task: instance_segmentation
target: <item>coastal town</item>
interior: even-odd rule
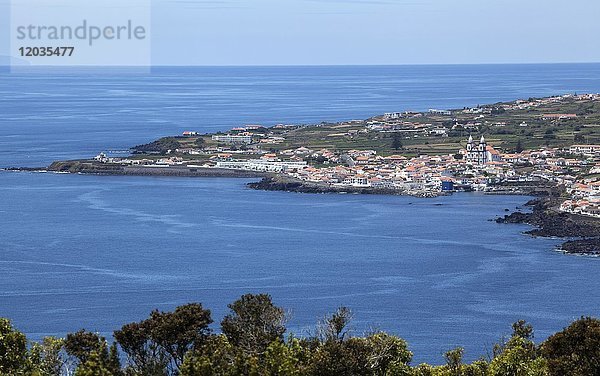
[[[112,157],[102,152],[93,161],[98,164],[118,166],[132,166],[159,171],[170,168],[200,170],[222,171],[227,170],[251,172],[270,180],[258,188],[304,191],[334,192],[386,193],[429,197],[463,191],[477,191],[492,194],[548,194],[552,188],[560,187],[564,201],[559,207],[564,212],[600,218],[600,143],[588,143],[598,139],[600,100],[598,93],[524,100],[457,110],[430,110],[426,113],[412,112],[389,113],[362,121],[352,121],[330,124],[304,125],[278,125],[269,128],[258,125],[236,127],[227,132],[207,135],[190,131],[133,148],[134,154],[129,157]],[[532,144],[523,129],[537,129],[541,137]],[[551,111],[564,108],[575,109],[572,113]],[[518,138],[519,131],[526,137]],[[446,142],[453,137],[457,142]]]

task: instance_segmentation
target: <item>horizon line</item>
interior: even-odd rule
[[[600,64],[600,61],[564,61],[560,62],[496,62],[474,63],[378,63],[356,64],[352,63],[344,64],[223,64],[219,65],[207,64],[165,64],[149,65],[155,67],[335,67],[340,66],[344,67],[363,66],[370,66],[375,67],[380,66],[384,67],[389,66],[462,66],[485,65],[556,65],[579,64]]]
[[[493,63],[437,63],[383,64],[226,64],[222,65],[202,64],[160,64],[138,65],[31,65],[9,64],[0,64],[0,67],[9,67],[21,69],[34,68],[123,68],[138,69],[175,67],[180,68],[235,68],[254,67],[258,68],[297,67],[399,67],[422,66],[508,66],[541,65],[593,65],[600,64],[600,61],[592,61],[588,62],[515,62]]]

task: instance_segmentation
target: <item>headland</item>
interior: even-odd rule
[[[42,171],[62,173],[113,175],[261,178],[247,185],[254,189],[314,193],[386,194],[432,197],[464,191],[476,191],[488,194],[513,194],[539,196],[538,200],[531,202],[532,212],[516,212],[496,221],[504,223],[525,223],[538,227],[528,233],[534,236],[551,236],[572,238],[561,247],[565,252],[600,254],[600,105],[600,94],[568,94],[543,98],[531,98],[459,109],[391,112],[366,119],[314,124],[279,124],[274,126],[250,125],[235,127],[226,132],[203,134],[192,130],[132,147],[129,157],[115,156],[102,152],[92,159],[54,162]]]

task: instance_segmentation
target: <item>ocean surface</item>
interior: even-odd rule
[[[465,346],[468,360],[490,353],[497,339],[510,333],[510,324],[517,319],[531,320],[540,341],[581,315],[600,315],[600,259],[562,255],[554,251],[560,239],[536,239],[521,234],[527,226],[497,224],[489,220],[526,203],[528,197],[464,194],[432,199],[387,196],[315,195],[248,190],[245,179],[212,179],[113,177],[0,172],[0,316],[8,317],[33,340],[85,328],[108,335],[123,324],[145,318],[152,309],[170,310],[177,305],[197,300],[212,310],[216,323],[226,314],[228,304],[244,293],[270,292],[276,303],[290,310],[289,330],[301,336],[313,331],[316,321],[342,304],[355,312],[354,332],[382,329],[407,338],[416,360],[442,363],[442,353],[455,346]],[[436,108],[455,108],[512,99],[576,92],[600,92],[600,64],[562,65],[346,67],[160,68],[147,75],[115,71],[40,72],[20,75],[0,73],[0,167],[48,165],[52,160],[94,156],[100,151],[117,151],[183,130],[216,131],[244,124],[310,123],[369,117],[382,112]]]
[[[229,129],[244,124],[313,123],[367,118],[379,114],[396,111],[459,108],[510,100],[578,92],[600,92],[600,64],[559,64],[553,65],[391,66],[369,67],[293,67],[155,68],[150,75],[118,70],[56,70],[17,74],[0,73],[0,167],[46,165],[56,159],[87,157],[102,151],[117,151],[167,135],[175,135],[187,130],[206,132]]]

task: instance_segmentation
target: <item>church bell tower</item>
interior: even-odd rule
[[[478,161],[480,165],[486,164],[487,162],[487,144],[483,135],[482,134],[478,148]]]

